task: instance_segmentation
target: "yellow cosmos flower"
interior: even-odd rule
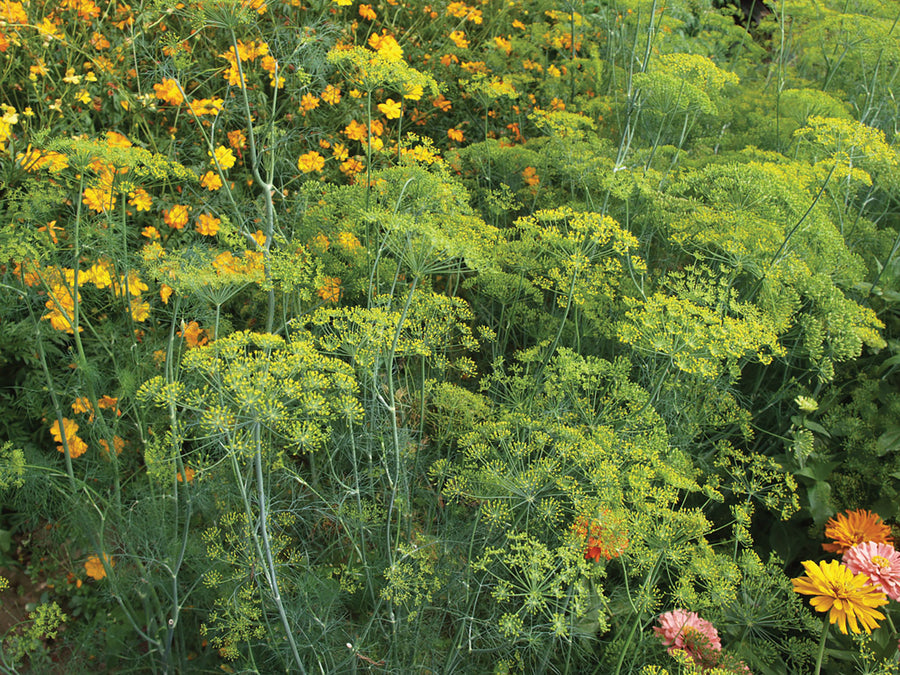
[[[397,41],[393,36],[386,34],[380,35],[373,32],[368,41],[369,46],[376,50],[380,56],[389,61],[399,61],[403,56],[403,50]]]
[[[802,563],[808,575],[792,579],[795,593],[812,595],[811,604],[818,612],[828,612],[831,625],[837,623],[842,633],[847,634],[848,622],[852,633],[861,633],[860,624],[867,633],[878,626],[877,620],[884,619],[884,615],[874,608],[887,604],[887,599],[884,593],[870,583],[869,578],[864,574],[855,574],[836,560],[817,564],[808,560]]]
[[[213,166],[217,164],[223,171],[231,168],[235,164],[236,159],[231,148],[227,148],[221,145],[216,148],[214,153],[208,152],[209,155],[212,159]]]
[[[321,94],[321,99],[330,105],[335,105],[341,101],[341,92],[340,88],[329,84]]]
[[[90,209],[98,213],[114,210],[115,202],[115,198],[111,190],[100,187],[95,188],[85,188],[82,201]]]
[[[298,162],[298,169],[304,173],[316,172],[320,172],[324,166],[325,160],[318,152],[311,151],[299,157]]]
[[[401,104],[389,98],[385,103],[378,104],[377,109],[388,119],[398,119],[401,115]]]
[[[200,181],[200,185],[210,191],[215,191],[221,188],[223,185],[222,181],[218,173],[211,171],[207,171],[202,177]]]
[[[149,211],[152,204],[152,199],[149,194],[143,188],[138,188],[129,193],[129,198],[128,203],[136,208],[137,211]]]
[[[424,91],[422,85],[415,85],[408,83],[403,83],[402,87],[402,94],[405,99],[416,101],[420,100]]]
[[[449,39],[454,42],[457,48],[464,49],[468,47],[469,43],[465,36],[465,32],[458,30],[453,30],[449,35]]]
[[[86,444],[77,434],[79,426],[75,421],[67,418],[63,418],[62,423],[62,430],[57,419],[51,427],[50,432],[56,442],[61,444],[57,447],[59,452],[64,453],[66,444],[71,458],[77,458],[84,454],[88,449]],[[65,437],[65,446],[63,443],[63,437]]]

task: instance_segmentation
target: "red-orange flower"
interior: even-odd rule
[[[854,511],[848,511],[844,514],[839,514],[834,518],[829,519],[826,524],[825,534],[833,543],[822,544],[823,550],[840,555],[854,546],[862,542],[871,541],[878,543],[892,544],[891,529],[881,519],[879,515],[862,509]]]
[[[611,516],[609,512],[604,511],[599,519],[582,518],[576,521],[572,527],[573,531],[584,544],[585,548],[584,556],[586,560],[600,561],[601,556],[609,560],[620,555],[627,548],[629,541],[625,533],[623,524]]]

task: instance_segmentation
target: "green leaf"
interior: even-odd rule
[[[816,525],[822,525],[833,513],[833,508],[830,502],[830,498],[832,490],[830,484],[825,481],[818,481],[815,485],[808,490],[809,510],[813,518]]]
[[[804,418],[803,422],[803,426],[808,429],[812,431],[816,432],[828,438],[831,438],[831,436],[827,430],[821,425],[808,419],[809,418]]]
[[[900,451],[900,426],[896,425],[891,425],[886,432],[881,435],[877,441],[877,452],[878,456],[882,456],[890,452],[895,452]]]

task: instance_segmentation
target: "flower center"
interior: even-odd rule
[[[883,569],[886,569],[890,567],[890,561],[884,557],[879,555],[876,555],[871,558],[872,563]]]

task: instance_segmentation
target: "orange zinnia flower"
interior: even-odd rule
[[[879,543],[892,544],[891,530],[889,526],[884,523],[878,515],[866,510],[846,511],[846,515],[838,514],[836,518],[829,519],[826,524],[825,536],[833,540],[833,543],[822,544],[823,550],[837,554],[842,554],[857,544],[868,541]]]

